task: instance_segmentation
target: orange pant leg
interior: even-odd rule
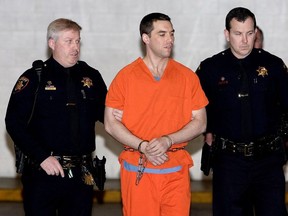
[[[123,216],[147,216],[145,215],[153,216],[188,216],[189,214],[191,199],[189,170],[188,165],[184,165],[180,171],[168,174],[156,174],[144,173],[142,179],[138,185],[135,184],[136,178],[136,172],[127,171],[121,165],[121,191],[123,206]]]
[[[170,174],[166,177],[168,178],[164,180],[164,184],[161,190],[161,216],[188,216],[190,211],[191,198],[190,181],[189,169],[187,165],[184,165],[182,169],[178,172]]]

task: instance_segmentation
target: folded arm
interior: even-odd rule
[[[119,118],[114,114],[118,111],[116,109],[109,107],[106,106],[105,111],[104,120],[104,124],[105,130],[119,142],[129,146],[132,148],[136,149],[138,148],[138,144],[142,141],[141,139],[134,135],[124,126],[122,122],[118,120]]]
[[[168,156],[165,153],[160,155],[151,155],[146,151],[146,147],[149,145],[149,141],[142,142],[143,140],[131,133],[123,124],[120,120],[122,119],[121,115],[121,111],[119,114],[119,110],[110,107],[106,107],[105,109],[104,126],[106,131],[118,141],[136,150],[138,150],[139,145],[142,141],[141,147],[139,150],[144,153],[148,160],[154,165],[160,165],[164,163],[164,162],[168,160]]]
[[[163,138],[163,135],[150,141],[149,145],[147,145],[145,150],[151,155],[161,155],[165,153],[169,148],[175,144],[186,142],[191,140],[195,138],[204,132],[205,132],[207,119],[206,121],[206,112],[205,108],[203,108],[198,110],[192,111],[192,116],[191,121],[187,124],[181,129],[173,133],[167,134]]]

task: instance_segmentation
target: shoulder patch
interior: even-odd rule
[[[15,94],[16,93],[21,91],[28,85],[29,81],[29,79],[27,77],[23,76],[21,76],[18,80],[14,89]]]

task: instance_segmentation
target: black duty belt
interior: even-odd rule
[[[57,155],[53,155],[59,162],[64,169],[68,168],[68,169],[72,167],[76,167],[89,164],[90,163],[92,163],[92,159],[91,155],[86,155],[74,156],[74,155],[72,156],[68,155],[70,156],[60,155],[62,156]]]
[[[264,137],[255,141],[246,143],[236,142],[220,137],[221,138],[216,138],[215,142],[218,150],[221,150],[226,152],[233,153],[246,157],[260,157],[279,150],[279,149],[283,148],[283,143],[281,137],[277,136],[272,137],[270,136],[268,137]]]
[[[74,172],[73,168],[80,168],[81,170],[81,175],[82,179],[86,185],[90,185],[90,186],[95,184],[94,176],[93,176],[95,173],[93,165],[92,156],[90,155],[67,155],[69,156],[63,155],[53,155],[59,162],[64,170],[66,171],[69,178],[73,178],[73,172]],[[32,160],[28,158],[27,162],[26,160],[26,165],[31,169],[41,170],[40,164],[35,162]]]
[[[66,155],[53,155],[59,162],[63,168],[64,169],[69,169],[73,167],[80,167],[83,165],[87,165],[91,163],[92,163],[92,156],[90,155]],[[40,164],[28,158],[27,163],[28,166],[36,168],[40,168]]]

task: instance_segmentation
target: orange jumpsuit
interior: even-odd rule
[[[148,140],[178,131],[191,120],[192,110],[197,110],[206,106],[208,101],[202,89],[198,78],[196,74],[188,68],[172,59],[169,59],[168,63],[163,75],[159,81],[155,79],[141,58],[139,58],[122,69],[111,83],[106,100],[106,106],[123,110],[124,111],[122,122],[134,135],[144,140]],[[123,151],[118,158],[121,165],[121,193],[123,205],[123,214],[126,216],[140,216],[144,215],[155,216],[179,216],[189,215],[190,203],[190,182],[189,169],[193,164],[190,154],[184,150],[180,150],[175,152],[167,152],[169,156],[169,160],[160,166],[155,166],[151,163],[147,162],[142,179],[138,185],[135,184],[139,157],[141,155],[136,151]],[[179,144],[174,144],[173,148],[183,147],[188,143],[181,143]]]

